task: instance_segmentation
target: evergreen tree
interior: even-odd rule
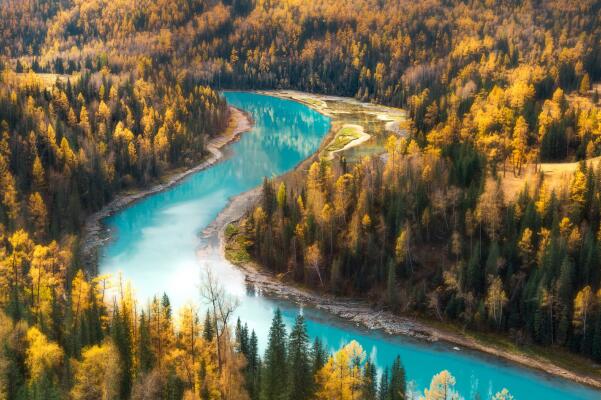
[[[204,323],[203,330],[203,337],[205,341],[210,342],[213,340],[214,334],[214,328],[212,320],[212,318],[209,311],[207,311]]]
[[[387,288],[387,292],[388,302],[393,309],[395,309],[397,305],[398,300],[396,283],[396,265],[392,259],[389,263],[388,267]]]
[[[132,341],[130,327],[130,323],[125,312],[122,312],[117,308],[114,313],[112,321],[111,334],[115,345],[119,353],[119,360],[121,369],[120,396],[122,398],[129,398],[131,392],[133,368]]]
[[[380,381],[378,393],[378,400],[390,400],[390,393],[391,395],[389,384],[389,371],[388,367],[386,367],[380,378]]]
[[[309,357],[309,341],[303,316],[299,314],[296,319],[295,324],[290,334],[288,351],[289,369],[289,394],[288,398],[292,400],[305,400],[311,398],[313,391],[311,368],[311,361]]]
[[[364,371],[362,393],[362,400],[377,400],[377,372],[375,367],[373,363],[367,360],[364,367]]]
[[[286,332],[279,307],[275,312],[270,329],[267,349],[266,350],[262,378],[262,392],[261,399],[268,400],[276,400],[285,399],[287,394],[285,390],[282,390],[282,384],[287,381],[288,372],[287,369]]]
[[[403,366],[401,362],[400,356],[398,354],[393,363],[390,371],[389,398],[391,400],[402,400],[405,398],[406,388],[406,384],[405,371]]]
[[[312,353],[312,374],[314,378],[317,373],[325,364],[327,360],[328,355],[320,339],[316,337],[313,344]]]
[[[272,181],[264,177],[262,191],[263,210],[267,213],[268,218],[272,215],[276,208],[277,204],[276,194],[273,185]]]
[[[142,311],[139,320],[137,353],[138,365],[137,364],[138,372],[143,374],[148,372],[154,367],[155,358],[152,349],[152,341],[150,331],[148,318],[146,316],[144,311]]]
[[[248,331],[248,327],[246,323],[243,327],[240,318],[238,318],[237,321],[235,333],[236,341],[238,348],[237,350],[241,353],[248,359],[249,346]]]
[[[595,317],[594,332],[592,342],[592,352],[591,354],[593,359],[597,361],[601,361],[601,311],[597,310]]]
[[[261,373],[261,361],[258,354],[258,339],[254,329],[250,335],[247,359],[246,374],[246,383],[247,391],[251,400],[258,400],[260,395]]]
[[[172,316],[172,312],[169,298],[165,292],[162,297],[161,303],[163,314],[163,318],[170,321]]]

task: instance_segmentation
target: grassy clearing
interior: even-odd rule
[[[507,200],[515,199],[522,190],[527,182],[531,189],[536,183],[538,178],[538,174],[542,172],[544,176],[544,180],[549,190],[553,190],[560,192],[567,188],[573,174],[578,167],[579,162],[568,162],[564,163],[543,163],[538,165],[538,171],[535,170],[533,165],[526,165],[521,175],[516,177],[508,165],[502,181],[503,190]],[[591,165],[595,168],[601,159],[601,156],[586,160],[587,165]],[[503,176],[503,170],[498,173]]]
[[[48,89],[52,88],[57,81],[65,84],[69,79],[74,84],[79,78],[79,74],[71,75],[63,75],[52,73],[35,73],[31,72],[17,73],[4,74],[4,79],[17,82],[21,84],[34,84],[42,87]]]
[[[233,223],[227,225],[225,229],[225,258],[234,264],[243,264],[251,261],[251,257],[247,250],[248,241],[240,230],[240,226]]]
[[[359,139],[363,134],[361,127],[357,126],[350,125],[346,125],[340,129],[337,133],[335,137],[326,148],[326,151],[332,152],[339,151],[347,145],[354,140]]]
[[[339,129],[334,138],[325,148],[324,151],[328,159],[332,158],[333,153],[341,151],[347,148],[354,142],[359,143],[359,141],[363,141],[370,137],[365,133],[362,126],[348,124]]]

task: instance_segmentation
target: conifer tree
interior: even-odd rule
[[[378,400],[389,400],[391,392],[390,391],[389,373],[389,369],[390,368],[386,367],[383,372],[380,378],[380,382],[378,392]]]
[[[286,391],[281,389],[282,382],[287,382],[288,377],[286,339],[286,330],[282,318],[280,308],[275,311],[269,333],[268,343],[264,359],[264,364],[262,376],[262,386],[261,399],[268,400],[278,400],[286,398]]]
[[[246,385],[248,394],[251,400],[258,400],[260,395],[261,383],[261,361],[258,354],[258,337],[253,329],[249,341],[249,347],[247,359],[247,364]]]
[[[289,374],[289,394],[288,399],[293,400],[305,400],[311,398],[313,389],[311,370],[311,365],[309,355],[309,341],[303,316],[299,314],[296,319],[290,334],[288,350]]]
[[[213,340],[214,334],[213,321],[212,323],[210,312],[208,311],[207,310],[206,314],[203,327],[203,337],[205,341],[210,342]]]
[[[394,361],[390,370],[390,382],[389,387],[390,397],[389,395],[390,400],[401,400],[405,399],[406,388],[406,384],[405,371],[403,366],[401,362],[400,356],[397,355]]]
[[[372,362],[368,361],[365,364],[363,372],[362,398],[364,400],[377,400],[377,372],[375,366]]]
[[[152,340],[150,332],[149,321],[144,311],[142,311],[139,320],[138,335],[137,358],[137,366],[138,372],[143,374],[148,372],[154,367],[154,353],[151,351],[152,347]]]
[[[327,359],[327,352],[318,336],[316,337],[313,343],[312,350],[312,375],[315,376],[320,369],[324,366]]]
[[[129,398],[131,390],[133,371],[132,346],[132,341],[130,327],[130,323],[125,312],[120,311],[119,308],[116,308],[112,319],[111,335],[116,348],[119,354],[120,372],[121,370],[119,392],[121,398]]]

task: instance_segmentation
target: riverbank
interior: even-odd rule
[[[366,301],[349,298],[343,298],[321,293],[287,282],[265,270],[252,260],[241,247],[242,239],[236,227],[232,223],[240,220],[252,202],[259,199],[260,193],[257,189],[234,198],[211,227],[211,234],[218,234],[219,248],[223,257],[241,269],[245,274],[247,283],[254,286],[262,295],[283,299],[322,310],[369,330],[378,330],[393,336],[401,335],[428,342],[447,342],[457,351],[471,351],[507,361],[601,390],[601,377],[589,375],[591,371],[575,371],[558,365],[534,350],[529,354],[517,348],[510,349],[508,342],[500,342],[498,337],[461,331],[456,326],[400,316],[387,311],[375,309]],[[568,354],[563,350],[557,350],[569,358],[566,362],[576,366],[578,362],[592,363],[576,355]]]
[[[238,139],[241,134],[251,129],[253,125],[250,115],[234,107],[229,106],[230,118],[228,127],[223,133],[211,139],[207,145],[208,156],[200,163],[194,167],[182,170],[172,170],[159,178],[157,183],[145,189],[133,189],[119,194],[99,211],[87,217],[83,230],[82,243],[80,250],[81,257],[89,271],[97,275],[97,266],[98,248],[111,239],[111,233],[102,223],[103,219],[150,195],[163,191],[173,186],[189,175],[207,168],[220,161],[223,157],[222,148]]]
[[[280,277],[272,275],[253,262],[248,255],[235,246],[237,233],[231,228],[226,230],[229,224],[239,221],[244,215],[260,198],[260,188],[232,198],[228,205],[210,225],[202,233],[206,245],[197,254],[206,258],[208,253],[218,251],[218,256],[227,259],[242,270],[245,274],[247,282],[268,296],[288,300],[320,309],[367,329],[381,331],[391,335],[403,335],[424,341],[449,343],[453,347],[460,347],[459,351],[472,351],[514,363],[595,388],[601,390],[601,374],[598,367],[589,360],[560,349],[551,349],[534,346],[519,347],[509,339],[497,334],[488,334],[466,331],[455,325],[396,315],[386,311],[374,309],[367,301],[336,297],[293,285]],[[323,99],[310,95],[305,95],[303,103],[315,109],[326,107]],[[299,101],[291,96],[280,93],[262,92],[262,93]],[[323,154],[324,149],[334,141],[335,137],[330,140],[325,140],[318,154]],[[385,118],[381,118],[391,127],[390,121]],[[292,173],[304,168],[301,164]],[[334,125],[330,134],[334,135]]]

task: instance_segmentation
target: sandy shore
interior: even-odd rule
[[[253,124],[250,116],[239,109],[230,106],[230,124],[224,133],[210,140],[207,146],[207,150],[210,154],[199,164],[189,169],[163,177],[161,182],[149,188],[117,195],[113,200],[97,212],[88,217],[84,226],[82,237],[81,255],[85,265],[92,274],[97,274],[97,266],[98,248],[111,238],[111,232],[103,225],[102,220],[107,217],[141,199],[164,190],[176,184],[189,175],[209,167],[220,161],[223,157],[221,150],[224,146],[238,139],[240,134],[251,129]]]

